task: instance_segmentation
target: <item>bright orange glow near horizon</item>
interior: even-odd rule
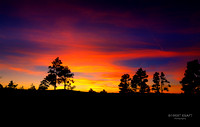
[[[144,51],[143,52],[147,52],[146,56],[145,54],[138,56],[139,52],[142,52],[141,50],[139,51],[138,50],[126,53],[127,52],[122,52],[118,55],[114,52],[105,54],[104,52],[92,51],[91,52],[85,51],[81,51],[77,51],[72,53],[68,55],[60,55],[59,59],[60,58],[65,66],[68,66],[75,75],[74,78],[75,84],[71,84],[76,86],[75,90],[87,91],[91,88],[98,92],[102,91],[104,89],[109,92],[115,92],[115,93],[119,91],[118,86],[120,82],[120,79],[123,74],[127,73],[133,76],[139,67],[143,66],[135,67],[130,67],[118,65],[114,64],[119,60],[134,59],[144,57],[156,57],[157,54],[159,58],[160,55],[168,57],[169,56],[187,54],[187,53],[166,52],[158,50]],[[21,86],[23,85],[25,89],[29,87],[33,82],[33,80],[24,81],[24,77],[40,77],[40,81],[34,82],[34,84],[37,88],[42,79],[47,75],[48,67],[51,63],[56,57],[51,56],[47,55],[40,55],[35,59],[30,59],[29,67],[26,66],[16,67],[9,66],[9,70],[11,71],[14,76],[6,81],[4,85],[8,84],[10,80],[13,80]],[[179,79],[175,75],[175,77],[171,83],[172,87],[170,89],[170,93],[181,93],[180,88],[182,87],[178,83]],[[153,67],[144,68],[149,76],[149,81],[148,85],[152,86],[152,78],[153,72],[148,72],[148,68],[152,68]],[[166,75],[172,74],[177,75],[173,70],[165,70]],[[23,77],[21,75],[19,79],[15,80],[11,78],[16,78],[17,73],[23,73]],[[42,70],[34,70],[32,67],[35,66],[41,66]],[[56,89],[63,89],[64,85],[60,84]],[[26,61],[21,58],[20,57],[21,61]],[[183,74],[184,72],[183,68],[181,74]],[[164,70],[164,68],[160,67],[161,70]],[[53,90],[53,87],[48,88]],[[158,67],[153,69],[159,69]],[[21,80],[25,82],[19,81]],[[61,53],[64,54],[66,53]]]
[[[2,11],[0,11],[0,43],[1,47],[0,54],[0,84],[6,86],[12,80],[18,84],[18,88],[22,86],[26,89],[33,83],[37,88],[48,72],[48,67],[55,58],[59,57],[65,66],[69,66],[70,70],[74,73],[75,90],[87,91],[91,88],[99,93],[104,89],[108,92],[119,92],[119,87],[120,79],[123,74],[128,74],[132,77],[141,66],[146,71],[149,76],[148,86],[152,86],[153,82],[153,74],[156,72],[165,72],[166,78],[170,81],[172,86],[169,90],[170,93],[182,93],[179,81],[183,78],[187,63],[189,61],[200,58],[200,26],[198,16],[200,11],[198,7],[185,13],[185,8],[174,8],[169,5],[158,5],[151,2],[145,6],[139,3],[131,1],[115,2],[89,1],[59,1],[59,2],[44,0],[44,2],[40,2],[32,0],[26,1],[20,1],[7,2],[0,2],[0,9],[2,6]],[[172,11],[166,11],[171,7],[176,13],[172,13]],[[62,89],[64,85],[58,85],[57,89]],[[48,89],[53,89],[52,86]]]

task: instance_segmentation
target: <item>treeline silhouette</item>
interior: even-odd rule
[[[148,81],[148,76],[146,72],[146,71],[141,68],[140,67],[132,77],[128,74],[124,74],[121,76],[120,83],[118,86],[119,88],[119,93],[123,93],[123,94],[127,93],[131,94],[138,93],[144,94],[142,93],[157,93],[155,94],[163,93],[163,91],[168,91],[171,86],[164,73],[165,72],[155,72],[153,75],[153,83],[150,87],[147,83]],[[62,61],[57,57],[48,68],[47,76],[42,80],[38,88],[38,90],[32,83],[31,86],[26,90],[31,91],[44,91],[48,89],[50,85],[54,87],[54,91],[55,89],[56,91],[57,85],[63,84],[64,86],[64,90],[71,91],[73,91],[76,86],[71,84],[75,82],[74,81],[73,79],[74,73],[72,73],[68,66],[64,66],[62,65]],[[200,94],[200,65],[197,59],[192,61],[187,62],[187,68],[185,71],[184,76],[180,83],[182,86],[181,90],[186,94]],[[6,86],[4,88],[2,84],[0,84],[0,89],[12,90],[24,90],[23,86],[18,89],[17,88],[18,84],[16,84],[11,80],[9,84]],[[93,94],[98,93],[91,88],[90,88],[88,92]],[[108,92],[104,89],[99,93],[104,94]]]
[[[185,94],[200,94],[200,65],[198,61],[199,60],[192,60],[194,61],[189,61],[187,64],[187,69],[185,71],[184,76],[182,80],[180,82],[182,86],[181,90],[183,90]]]
[[[154,84],[152,85],[152,89],[150,89],[150,87],[151,86],[147,85],[148,79],[147,80],[148,76],[146,73],[146,71],[141,68],[140,67],[132,78],[131,78],[129,74],[126,74],[122,75],[121,80],[120,79],[121,83],[119,85],[120,93],[134,93],[138,92],[143,93],[150,93],[150,90],[156,93],[163,93],[164,90],[169,91],[168,87],[171,87],[171,85],[169,84],[166,86],[165,87],[165,83],[170,83],[166,78],[164,73],[162,71],[160,75],[159,76],[159,72],[155,72],[155,74],[153,76],[153,80]]]

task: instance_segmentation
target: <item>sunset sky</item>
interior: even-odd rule
[[[156,71],[165,73],[167,78],[171,83],[172,87],[169,89],[171,93],[181,93],[181,86],[179,82],[183,77],[187,62],[196,59],[200,59],[200,4],[190,1],[178,1],[174,0],[170,2],[163,0],[107,0],[0,0],[0,80],[0,84],[7,85],[11,79],[19,85],[18,88],[22,86],[28,89],[33,82],[37,89],[40,83],[47,75],[48,67],[57,56],[62,60],[63,64],[68,66],[74,74],[74,78],[76,90],[87,91],[91,88],[98,92],[104,89],[108,92],[119,92],[118,86],[122,75],[127,73],[133,76],[140,66],[145,70],[149,76],[149,80],[148,85],[152,86],[152,79],[153,75]],[[63,88],[62,84],[57,88]]]

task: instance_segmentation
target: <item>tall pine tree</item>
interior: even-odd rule
[[[134,91],[135,90],[136,91],[138,85],[139,89],[140,94],[141,93],[150,92],[150,89],[148,85],[147,86],[148,78],[147,80],[148,76],[146,73],[146,71],[141,68],[139,68],[135,75],[134,74],[133,78],[131,82],[131,85]]]
[[[153,76],[153,80],[154,84],[152,86],[152,90],[156,92],[154,93],[160,93],[160,79],[159,72],[155,72]]]
[[[129,93],[131,91],[130,88],[130,81],[131,79],[129,74],[126,74],[122,75],[122,76],[120,80],[121,82],[120,81],[119,87],[120,91],[118,92],[123,93]]]
[[[161,82],[161,92],[162,94],[164,90],[166,91],[170,91],[169,90],[168,88],[172,86],[168,84],[168,86],[165,86],[164,87],[165,83],[170,83],[166,78],[164,73],[162,71],[160,76]]]
[[[200,93],[200,65],[198,61],[199,60],[194,60],[187,63],[187,69],[185,71],[184,76],[182,80],[180,82],[182,85],[182,90],[185,92],[183,93],[190,94]]]
[[[51,84],[54,88],[54,90],[56,90],[57,84],[58,82],[58,84],[62,83],[64,84],[64,88],[65,90],[67,85],[68,87],[68,89],[71,90],[76,86],[73,86],[72,88],[71,83],[71,82],[73,83],[75,82],[71,79],[69,78],[73,78],[74,74],[70,72],[72,71],[66,66],[64,66],[63,67],[62,62],[59,58],[58,56],[52,63],[52,66],[47,67],[49,68],[48,74],[45,79],[49,84],[50,86]]]
[[[169,89],[168,88],[172,86],[168,84],[166,87],[165,83],[170,83],[166,78],[164,73],[162,71],[160,76],[159,73],[160,72],[155,72],[153,76],[153,80],[154,84],[152,86],[152,90],[156,92],[154,93],[161,93],[159,92],[163,93],[164,89],[165,91],[169,91]]]

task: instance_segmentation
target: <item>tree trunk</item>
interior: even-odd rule
[[[64,79],[64,90],[66,90],[66,79]]]
[[[161,93],[163,93],[163,85],[165,84],[161,83]]]

